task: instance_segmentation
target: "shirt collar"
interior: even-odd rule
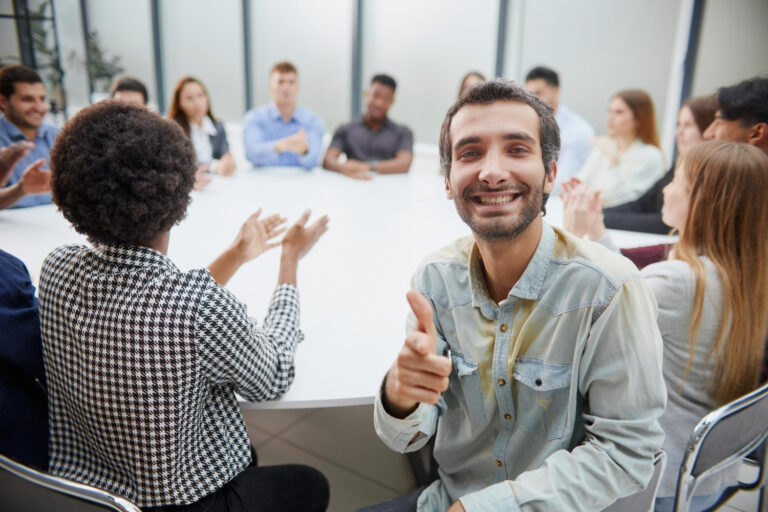
[[[0,125],[2,128],[2,130],[8,134],[9,138],[15,142],[18,141],[27,140],[24,134],[11,122],[6,118],[3,115],[0,119]],[[40,129],[37,129],[36,135],[40,135]]]
[[[274,103],[273,103],[268,106],[268,113],[271,119],[278,120],[282,121],[279,110]],[[291,117],[288,121],[298,121],[299,110],[299,106],[296,106]]]
[[[203,119],[199,127],[194,124],[195,123],[190,123],[190,131],[200,131],[210,136],[215,136],[217,132],[216,128],[213,122],[207,114]]]
[[[555,239],[554,231],[546,222],[542,222],[542,234],[536,250],[531,260],[514,287],[510,290],[509,295],[524,299],[538,300],[540,291],[547,273],[552,257]],[[482,269],[482,264],[479,251],[476,244],[473,244],[468,263],[473,306],[480,308],[482,313],[486,318],[495,319],[497,315],[497,307],[489,295]]]
[[[118,266],[142,267],[165,268],[171,270],[178,270],[169,258],[160,252],[143,246],[111,244],[93,243],[93,250],[100,258],[113,265]]]

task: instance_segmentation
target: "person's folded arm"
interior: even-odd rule
[[[407,173],[409,170],[413,159],[413,155],[412,151],[402,150],[397,152],[395,158],[384,160],[380,160],[376,162],[376,172],[380,174],[388,174]]]
[[[656,301],[641,277],[634,275],[624,283],[593,325],[583,353],[578,375],[579,391],[588,400],[581,417],[586,433],[585,441],[571,450],[559,450],[548,457],[539,468],[522,473],[514,480],[504,481],[459,498],[466,511],[530,511],[551,512],[567,510],[600,511],[618,499],[644,489],[652,475],[654,454],[661,449],[664,434],[657,421],[666,406],[666,390],[661,371],[662,357],[662,342],[656,322]]]
[[[255,112],[246,115],[244,122],[243,138],[246,156],[247,160],[255,166],[267,166],[277,164],[279,155],[275,149],[275,140],[267,140],[267,136],[260,124]]]
[[[278,284],[273,294],[263,328],[257,327],[255,320],[248,317],[245,306],[228,290],[212,283],[206,291],[197,307],[195,333],[201,367],[205,376],[213,383],[222,385],[231,384],[240,395],[251,401],[264,401],[273,399],[288,389],[294,378],[294,355],[297,344],[304,338],[299,328],[299,301],[297,288],[289,284]]]
[[[28,194],[24,192],[21,181],[16,183],[7,187],[0,189],[0,210],[11,207]]]
[[[306,134],[308,150],[304,155],[299,155],[299,165],[306,169],[310,169],[320,164],[320,158],[322,147],[322,139],[324,131],[323,121],[318,117],[314,117],[310,125],[306,127]]]

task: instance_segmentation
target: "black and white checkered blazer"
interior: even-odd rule
[[[270,400],[286,390],[294,378],[293,360],[296,344],[300,341],[298,292],[295,286],[285,284],[277,286],[262,330],[246,315],[246,307],[227,290],[217,284],[205,268],[182,273],[165,255],[145,247],[92,246],[64,246],[50,253],[43,265],[39,288],[41,323],[45,366],[48,379],[50,436],[50,472],[99,487],[130,499],[140,506],[193,503],[224,485],[250,463],[249,442],[235,392],[252,401]]]

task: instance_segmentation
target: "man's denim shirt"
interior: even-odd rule
[[[544,223],[542,236],[534,256],[507,298],[497,305],[488,294],[477,249],[471,236],[463,238],[428,258],[417,271],[411,284],[431,301],[438,335],[438,353],[451,355],[453,366],[449,387],[436,407],[422,404],[403,421],[388,414],[377,396],[374,417],[377,433],[388,446],[399,452],[419,450],[436,431],[435,455],[441,477],[420,495],[418,511],[443,511],[459,498],[467,511],[599,511],[617,499],[644,489],[651,475],[653,455],[661,448],[664,435],[657,420],[665,408],[666,390],[661,371],[662,341],[656,321],[657,306],[652,294],[630,261],[595,243],[583,241]],[[413,329],[416,319],[409,315],[408,330]]]

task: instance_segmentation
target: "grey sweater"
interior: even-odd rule
[[[715,265],[706,257],[702,257],[706,267],[706,284],[703,311],[694,347],[692,363],[687,378],[683,379],[689,355],[690,325],[696,284],[693,271],[687,263],[676,260],[667,260],[647,266],[641,272],[656,297],[658,304],[658,323],[664,343],[663,375],[668,388],[668,405],[659,421],[666,435],[663,447],[667,455],[667,466],[658,491],[658,497],[674,496],[678,473],[687,442],[696,424],[707,414],[718,407],[707,392],[714,370],[714,355],[710,355],[722,316],[722,287]],[[738,473],[738,464],[705,480],[698,486],[696,494],[700,495],[713,494],[735,479]]]

